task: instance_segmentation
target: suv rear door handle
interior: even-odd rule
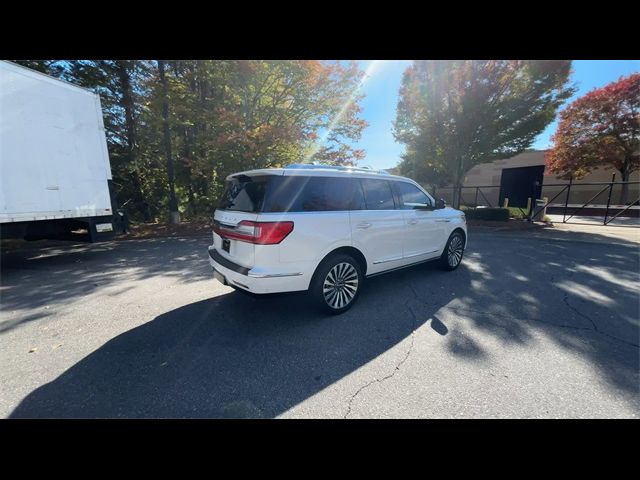
[[[408,221],[408,224],[413,225],[417,224],[419,221],[416,219],[412,219]]]
[[[356,225],[356,228],[362,229],[366,229],[370,227],[372,225],[368,222],[361,222]]]

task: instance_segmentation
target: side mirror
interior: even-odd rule
[[[437,200],[436,199],[435,208],[436,209],[444,209],[446,205],[445,200],[441,198]]]

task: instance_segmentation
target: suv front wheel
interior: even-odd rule
[[[357,261],[351,256],[344,254],[338,254],[330,257],[323,261],[314,274],[310,287],[310,293],[315,303],[321,310],[334,315],[347,311],[356,301],[361,289],[363,278],[361,269]]]
[[[445,270],[455,270],[459,265],[461,263],[464,252],[465,240],[463,235],[459,230],[455,230],[450,236],[440,259],[440,267]]]

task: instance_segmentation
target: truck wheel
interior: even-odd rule
[[[362,271],[357,261],[351,256],[344,254],[337,254],[325,259],[318,267],[311,282],[309,292],[316,306],[322,311],[335,315],[343,313],[351,308],[358,298],[363,281]]]

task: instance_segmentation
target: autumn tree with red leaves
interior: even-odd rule
[[[567,177],[581,178],[598,167],[614,168],[620,173],[622,182],[628,182],[631,174],[640,169],[640,73],[636,73],[600,88],[595,89],[573,102],[561,113],[558,128],[552,139],[553,147],[545,157],[546,166],[553,172]],[[628,184],[622,186],[620,201],[625,205],[628,200]]]

